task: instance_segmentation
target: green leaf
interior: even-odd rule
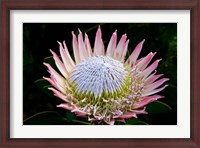
[[[157,114],[159,114],[171,111],[172,109],[170,106],[165,103],[158,101],[154,101],[156,102],[150,103],[151,104],[147,105],[146,110],[148,113]]]
[[[50,83],[42,78],[37,80],[34,82],[38,87],[43,87],[49,85],[50,85]]]
[[[127,119],[126,121],[126,125],[149,125],[145,122],[140,120],[141,119],[135,118],[130,118],[132,119]]]
[[[72,124],[79,125],[92,125],[92,123],[90,122],[88,122],[80,120],[73,119],[72,122]]]
[[[67,122],[72,122],[73,119],[75,119],[75,117],[74,113],[70,112],[72,111],[68,111],[66,112]]]
[[[44,111],[46,112],[41,112],[34,115],[24,120],[23,123],[25,125],[61,125],[66,124],[66,118],[62,117],[59,113],[52,111]]]
[[[23,125],[68,125],[66,124],[75,125],[91,125],[91,122],[88,122],[75,119],[72,119],[68,121],[68,120],[69,119],[65,118],[58,113],[54,111],[43,111],[45,112],[41,112],[34,115],[28,118],[23,121]]]
[[[53,95],[52,91],[51,91],[47,88],[51,87],[50,83],[47,81],[41,78],[41,79],[36,80],[34,83],[39,89],[45,93],[53,98],[54,98],[54,95]]]

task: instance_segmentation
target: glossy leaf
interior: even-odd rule
[[[48,95],[54,98],[54,96],[52,92],[53,91],[49,91],[48,88],[51,87],[50,83],[47,81],[41,78],[41,79],[36,80],[34,83],[38,88]]]
[[[51,111],[44,111],[46,112],[41,112],[34,115],[24,120],[23,124],[26,125],[61,125],[66,124],[66,118],[62,117],[59,113]]]
[[[170,106],[165,103],[164,103],[160,101],[156,101],[152,103],[151,102],[148,106],[147,104],[146,110],[148,113],[157,114],[159,114],[171,111],[172,109]]]
[[[68,122],[72,122],[73,118],[74,120],[76,116],[74,115],[75,114],[70,111],[66,111],[66,116],[68,120],[66,121]]]
[[[141,119],[135,118],[130,118],[132,119],[127,119],[126,121],[126,125],[149,125],[145,122],[140,120]]]
[[[89,125],[92,123],[88,122],[87,122],[75,119],[69,119],[69,120],[66,118],[62,116],[58,113],[53,111],[43,111],[45,112],[41,112],[34,115],[24,120],[23,123],[25,125],[69,125],[67,124],[74,125]]]

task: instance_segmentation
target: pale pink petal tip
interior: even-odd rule
[[[83,60],[87,58],[88,58],[88,52],[85,45],[84,40],[83,42],[83,38],[82,31],[81,33],[79,29],[78,42],[79,51],[80,55],[79,53],[80,57],[80,59]]]
[[[157,88],[170,79],[166,78],[163,78],[159,80],[154,82],[155,83],[152,83],[146,86],[145,85],[145,89],[144,87],[145,91],[149,92]]]
[[[58,44],[62,44],[58,41],[57,42]]]
[[[116,32],[114,32],[111,37],[111,38],[107,47],[106,55],[112,57],[114,56],[114,52],[116,48],[116,41],[117,43],[116,39],[117,41],[117,36]]]
[[[135,112],[128,112],[116,118],[122,119],[129,118],[133,118],[131,117],[137,118],[137,116]]]
[[[43,79],[47,80],[48,82],[52,82],[51,78],[48,78],[43,76]]]
[[[71,110],[74,109],[74,106],[67,104],[59,104],[61,105],[57,105],[57,107],[63,108],[67,110]]]
[[[73,39],[76,38],[76,34],[75,36],[74,31],[71,32],[72,34]]]
[[[76,108],[74,109],[70,112],[74,112],[77,116],[86,116],[90,113],[82,111]]]
[[[79,33],[82,34],[81,30],[78,28]]]
[[[44,64],[47,68],[49,65],[49,64],[44,62],[43,61],[43,66]]]
[[[138,114],[147,114],[149,113],[145,111],[146,109],[146,108],[145,106],[143,110],[136,110],[135,113]]]
[[[117,30],[115,30],[115,33],[114,31],[112,35],[116,36],[117,34]]]
[[[143,39],[141,43],[143,44],[145,41],[145,39]]]
[[[153,94],[157,93],[165,89],[168,85],[166,85],[160,88],[156,89],[155,89],[151,91],[148,91],[143,94],[143,98],[145,96],[149,96]]]
[[[143,44],[145,40],[143,39],[135,48],[129,57],[127,61],[127,63],[131,65],[135,63],[142,49],[143,45]]]
[[[162,60],[160,59],[158,60],[157,60],[144,70],[142,76],[146,76],[143,78],[147,78],[145,77],[149,76],[149,74],[150,74],[158,67],[158,63]]]
[[[50,49],[49,49],[53,56],[55,56],[56,53]]]
[[[102,35],[101,30],[99,25],[98,31],[97,29],[95,40],[94,47],[94,55],[101,56],[99,55],[104,55],[104,51],[105,53],[104,49],[105,50],[104,48],[104,44],[102,39]]]
[[[124,36],[123,34],[120,40],[114,53],[114,58],[121,61],[122,59],[123,61],[123,53],[126,47],[125,48],[126,44],[126,41],[127,37],[125,33]]]
[[[143,100],[134,108],[136,109],[141,108],[147,105],[148,104],[153,102],[159,99],[164,98],[166,97],[158,95],[154,95],[152,96],[148,96],[143,98]]]

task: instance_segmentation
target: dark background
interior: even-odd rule
[[[46,111],[58,111],[63,117],[66,113],[65,110],[55,107],[63,101],[56,97],[50,97],[39,89],[34,82],[38,79],[40,79],[44,76],[49,77],[47,70],[43,63],[45,57],[51,56],[49,49],[51,49],[59,54],[59,47],[57,41],[61,42],[65,40],[70,53],[72,54],[72,38],[71,31],[73,31],[77,34],[78,27],[83,33],[87,32],[92,48],[94,45],[95,34],[99,24],[101,25],[103,40],[106,48],[113,32],[117,29],[118,41],[125,32],[130,40],[128,49],[130,54],[136,45],[144,39],[146,40],[143,47],[140,57],[147,55],[150,52],[158,52],[152,61],[162,58],[162,60],[159,64],[158,73],[165,73],[164,77],[171,78],[167,83],[169,86],[163,91],[158,94],[162,95],[166,98],[159,100],[166,103],[173,109],[171,111],[162,114],[158,114],[138,115],[139,118],[151,125],[177,125],[177,53],[177,23],[138,23],[134,24],[128,23],[99,23],[97,24],[89,23],[23,23],[23,117],[25,119],[39,112]]]

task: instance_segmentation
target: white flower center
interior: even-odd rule
[[[70,76],[69,82],[75,87],[75,90],[77,94],[93,94],[95,98],[100,97],[104,94],[108,94],[113,95],[118,91],[122,90],[125,85],[125,81],[128,75],[123,64],[119,61],[118,61],[106,56],[95,56],[87,59],[76,65]]]

